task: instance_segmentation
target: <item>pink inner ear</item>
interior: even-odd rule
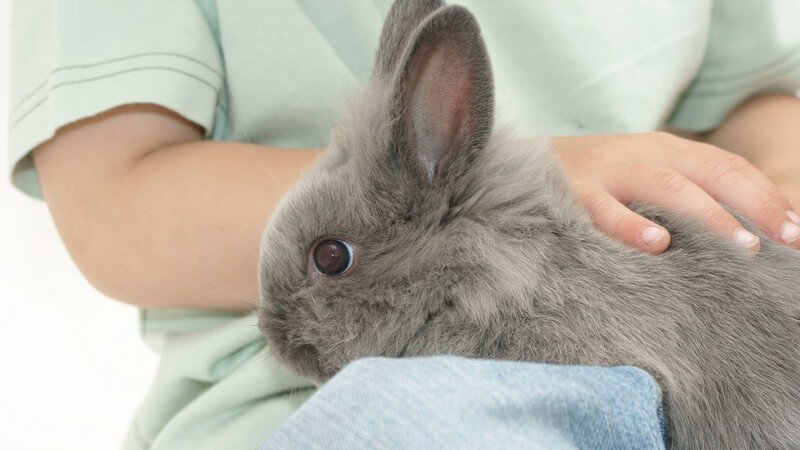
[[[409,110],[419,158],[431,182],[435,174],[440,173],[454,152],[464,145],[465,128],[469,120],[470,108],[470,101],[474,94],[466,54],[455,39],[444,37],[433,39],[428,49],[418,49],[408,68],[410,99],[410,106]]]

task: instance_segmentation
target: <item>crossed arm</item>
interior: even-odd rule
[[[245,311],[253,308],[258,300],[257,273],[258,249],[264,224],[280,199],[322,151],[318,149],[285,149],[231,142],[205,141],[200,128],[166,109],[150,105],[128,105],[67,126],[33,152],[43,192],[57,228],[71,256],[89,281],[108,296],[142,307],[177,307],[210,308]],[[669,244],[668,232],[625,208],[624,203],[640,200],[672,207],[703,219],[710,227],[757,251],[759,243],[742,234],[740,224],[720,207],[719,201],[737,207],[775,239],[799,249],[800,245],[787,211],[800,206],[800,99],[786,95],[757,96],[739,107],[719,128],[694,141],[663,133],[555,138],[554,147],[575,190],[599,228],[630,245],[652,253],[662,252]]]

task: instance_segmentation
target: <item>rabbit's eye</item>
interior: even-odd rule
[[[336,239],[327,239],[318,243],[313,250],[312,257],[314,266],[319,273],[329,276],[335,276],[341,274],[347,270],[352,266],[353,258],[353,251],[351,246],[346,242]]]

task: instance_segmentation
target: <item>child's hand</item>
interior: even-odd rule
[[[699,218],[711,228],[727,236],[742,246],[758,251],[760,243],[757,237],[744,229],[740,223],[722,207],[721,202],[740,211],[775,240],[800,249],[800,220],[795,214],[791,203],[762,173],[743,158],[708,144],[680,138],[671,134],[658,132],[638,134],[605,136],[565,137],[554,138],[554,150],[560,159],[576,195],[589,212],[598,228],[629,245],[650,253],[660,253],[668,247],[670,241],[668,231],[628,209],[625,205],[635,202],[646,202]]]

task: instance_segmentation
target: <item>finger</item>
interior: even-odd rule
[[[691,163],[688,158],[675,162],[676,168],[715,199],[736,209],[767,233],[772,239],[800,249],[800,224],[793,221],[796,216],[788,199],[757,169],[742,157],[709,146],[709,150],[703,152],[707,154],[700,163]]]
[[[633,212],[608,193],[599,188],[585,188],[583,193],[578,193],[579,199],[589,213],[596,227],[607,234],[620,240],[625,244],[649,253],[656,254],[663,252],[669,246],[670,240],[668,231],[663,227]]]
[[[758,251],[760,247],[760,242],[757,236],[748,231],[710,195],[683,175],[670,169],[644,167],[637,170],[639,175],[634,177],[621,175],[614,177],[614,184],[611,188],[611,194],[624,203],[639,202],[644,202],[662,207],[689,216],[696,217],[713,230],[730,238],[740,246]]]

